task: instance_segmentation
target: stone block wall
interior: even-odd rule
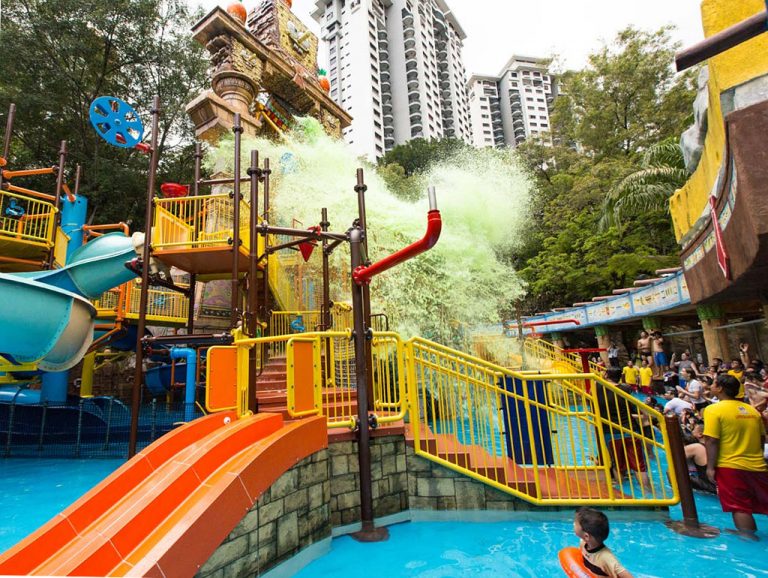
[[[323,450],[298,463],[279,478],[261,497],[196,575],[201,578],[235,578],[259,575],[314,543],[331,536],[330,491],[328,450]]]
[[[406,449],[405,438],[401,435],[371,438],[372,492],[374,503],[374,517],[379,518],[404,511],[409,508],[408,497],[408,478],[405,453]],[[332,443],[329,448],[330,456],[331,520],[334,527],[342,526],[360,521],[359,468],[357,455],[358,445],[354,440]]]
[[[531,504],[415,454],[414,449],[408,445],[406,457],[408,476],[408,490],[409,506],[411,510],[450,511],[484,510],[507,511],[543,510],[545,509]]]
[[[224,541],[198,573],[199,578],[236,578],[259,575],[288,559],[309,546],[331,536],[333,528],[350,525],[360,521],[359,471],[356,441],[339,441],[330,444],[329,448],[303,460],[285,473],[259,498],[256,504]],[[555,510],[560,508],[540,508],[419,456],[407,445],[403,434],[371,438],[372,487],[375,517],[379,518],[409,511],[500,511]]]

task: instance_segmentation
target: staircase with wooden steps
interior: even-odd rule
[[[287,362],[285,356],[276,356],[270,358],[261,374],[257,379],[257,398],[260,412],[281,413],[285,419],[291,419],[287,409]],[[324,415],[331,417],[357,415],[357,394],[355,389],[337,388],[323,388],[323,397]]]
[[[522,466],[506,457],[492,455],[483,447],[476,445],[465,445],[453,434],[434,433],[422,424],[419,442],[419,448],[423,451],[464,469],[469,470],[490,481],[495,482],[532,497],[559,499],[567,498],[576,499],[604,499],[609,497],[609,487],[611,482],[602,471],[588,471],[547,466],[542,467]],[[416,447],[412,428],[406,428],[406,441],[412,447]],[[541,495],[537,497],[536,478],[538,473],[541,490]]]

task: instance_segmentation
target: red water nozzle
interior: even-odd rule
[[[160,187],[163,198],[176,198],[188,196],[189,192],[189,185],[184,185],[176,183],[162,183]]]
[[[369,284],[372,277],[385,271],[432,248],[437,242],[440,236],[442,225],[440,211],[433,207],[428,213],[427,231],[422,239],[379,261],[369,266],[359,266],[353,272],[353,279],[358,285]],[[430,202],[431,207],[435,206],[434,202]]]
[[[150,145],[146,143],[138,143],[134,148],[140,152],[146,154],[150,154],[152,150]]]

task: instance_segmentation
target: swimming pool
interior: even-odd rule
[[[570,513],[563,512],[560,520],[532,521],[528,520],[491,522],[412,522],[390,526],[390,540],[381,543],[362,544],[346,536],[333,540],[331,553],[311,563],[296,574],[297,578],[346,575],[364,561],[365,567],[385,571],[388,578],[414,577],[425,578],[443,578],[480,576],[499,578],[560,578],[564,576],[556,556],[562,547],[579,545],[574,535]],[[755,543],[727,533],[717,538],[707,540],[684,537],[669,530],[659,521],[614,521],[607,543],[636,578],[681,578],[725,576],[750,577],[768,576],[765,541],[768,537],[768,517],[757,517],[763,541]],[[722,513],[716,496],[696,494],[701,521],[723,528],[731,527],[730,516]],[[608,513],[609,517],[621,517],[625,520],[632,512]],[[672,519],[683,518],[678,507],[670,511]]]
[[[123,464],[124,460],[111,459],[99,460],[37,459],[0,459],[0,552],[4,551],[46,522],[79,498],[87,491]]]

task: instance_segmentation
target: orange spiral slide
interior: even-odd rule
[[[0,575],[93,576],[154,576],[177,577],[194,575],[255,503],[260,494],[298,461],[328,446],[325,418],[315,417],[285,424],[280,414],[260,414],[238,420],[232,411],[207,416],[181,426],[142,451],[59,515],[0,556]]]

